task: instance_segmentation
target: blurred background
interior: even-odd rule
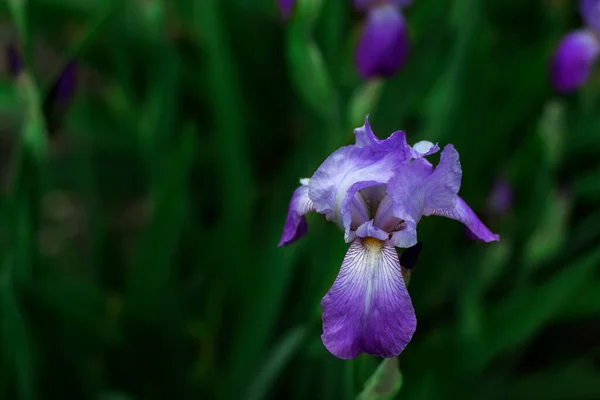
[[[563,34],[582,25],[575,0],[417,0],[404,11],[412,44],[407,64],[390,79],[361,80],[353,63],[353,51],[364,16],[347,0],[306,1],[286,21],[273,0],[3,0],[0,7],[0,43],[3,49],[0,88],[0,399],[355,399],[600,399],[600,134],[600,72],[574,94],[557,95],[548,83],[548,60]],[[400,374],[376,358],[362,355],[350,362],[336,359],[321,345],[320,301],[336,277],[347,247],[338,228],[318,214],[308,215],[309,235],[289,247],[277,248],[290,198],[301,177],[308,177],[333,150],[354,141],[352,128],[362,125],[366,112],[380,139],[402,128],[411,144],[423,139],[457,146],[463,168],[461,195],[502,241],[488,244],[468,240],[460,223],[442,218],[426,218],[419,224],[419,239],[424,245],[408,286],[418,318],[417,332],[399,359]],[[24,67],[14,75],[14,52],[21,55]],[[61,76],[71,81],[63,91],[56,88]]]

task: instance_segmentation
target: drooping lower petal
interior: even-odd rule
[[[600,0],[580,0],[580,13],[586,24],[592,29],[599,33],[600,33]]]
[[[552,58],[550,71],[552,83],[557,91],[563,93],[569,92],[576,89],[587,81],[592,69],[594,63],[600,53],[600,45],[598,39],[591,31],[585,30],[579,30],[568,34],[561,40]]]
[[[314,207],[312,202],[308,196],[309,189],[307,181],[301,179],[302,186],[296,189],[290,202],[282,236],[278,245],[279,247],[290,244],[299,239],[307,233],[307,222],[304,215],[310,211],[314,211]]]
[[[366,22],[358,42],[355,54],[355,62],[359,75],[364,79],[369,79],[375,77],[388,77],[394,75],[407,59],[409,48],[408,32],[404,18],[398,8],[390,4],[383,4],[369,9]]]
[[[429,210],[425,215],[434,215],[443,216],[462,222],[468,230],[469,236],[472,239],[480,240],[486,242],[499,241],[499,235],[492,233],[477,216],[473,210],[458,196],[456,196],[456,205],[452,210],[438,209]]]
[[[393,245],[388,241],[382,241],[370,237],[363,239],[357,238],[350,247],[343,262],[339,274],[332,287],[321,302],[323,313],[323,332],[322,339],[325,346],[333,355],[343,359],[352,359],[362,352],[381,357],[394,357],[401,353],[411,339],[416,327],[415,313],[401,273],[399,258]]]

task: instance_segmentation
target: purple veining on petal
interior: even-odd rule
[[[398,164],[404,161],[404,153],[400,151],[380,151],[373,147],[365,147],[347,146],[341,148],[328,157],[315,172],[309,183],[309,196],[313,203],[317,212],[325,214],[327,219],[336,221],[345,231],[347,238],[352,222],[363,223],[367,220],[358,220],[359,213],[352,213],[352,205],[359,205],[354,201],[356,192],[365,188],[385,184],[393,175]]]
[[[373,220],[369,220],[358,227],[356,231],[356,236],[363,238],[372,237],[383,241],[388,239],[389,234],[385,231],[375,226],[374,225]]]
[[[416,318],[409,294],[404,283],[396,250],[390,242],[369,238],[354,240],[345,257],[338,275],[333,285],[321,302],[323,313],[323,332],[322,339],[325,346],[333,355],[343,359],[352,359],[362,352],[381,357],[394,357],[399,355],[411,339],[416,327]]]
[[[407,59],[409,51],[409,42],[407,26],[401,13],[395,6],[386,4],[369,9],[366,21],[358,42],[355,54],[355,63],[359,74],[364,80],[376,77],[389,77],[393,75],[400,69]]]
[[[567,34],[559,43],[551,61],[550,70],[551,80],[554,87],[559,93],[566,93],[576,89],[587,81],[595,61],[600,53],[600,45],[597,37],[591,32],[587,30],[579,30]]]
[[[312,202],[308,196],[309,188],[306,182],[301,181],[303,185],[296,189],[290,202],[282,236],[278,245],[279,247],[290,244],[299,239],[307,233],[307,222],[304,215],[309,212],[315,210]]]
[[[431,210],[427,215],[434,215],[443,216],[462,222],[466,227],[468,231],[468,238],[475,239],[486,242],[499,241],[499,235],[491,232],[477,216],[474,212],[461,198],[457,196],[456,206],[451,210],[441,209]]]
[[[282,16],[284,20],[288,20],[293,10],[296,0],[277,0],[277,4],[280,10]]]
[[[386,3],[399,8],[409,6],[412,2],[412,0],[354,0],[354,6],[357,10],[366,11],[370,8],[378,6]]]
[[[594,30],[598,33],[600,33],[600,0],[580,0],[580,13],[587,26]]]
[[[6,49],[6,54],[7,64],[8,70],[12,78],[16,78],[20,74],[23,69],[23,61],[17,49],[13,44],[9,44]]]

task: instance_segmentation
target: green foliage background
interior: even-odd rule
[[[300,177],[310,176],[330,152],[354,139],[352,131],[370,111],[373,128],[381,138],[398,129],[405,130],[411,143],[424,139],[457,146],[464,170],[461,194],[502,239],[496,244],[469,242],[458,222],[428,217],[419,224],[419,238],[425,245],[409,286],[418,319],[418,331],[400,359],[401,399],[600,399],[600,276],[600,74],[575,94],[558,97],[547,84],[547,61],[561,35],[581,25],[575,0],[416,0],[406,12],[412,43],[410,61],[393,79],[365,84],[358,79],[352,64],[352,49],[362,19],[347,0],[302,1],[289,24],[282,21],[272,0],[5,0],[0,7],[2,47],[12,41],[26,54],[28,73],[15,82],[4,70],[0,77],[0,354],[0,399],[354,399],[381,361],[364,355],[352,361],[337,360],[320,344],[320,300],[336,276],[347,246],[337,228],[319,215],[309,215],[309,235],[290,247],[276,248],[290,197]],[[40,106],[46,92],[64,64],[73,56],[80,64],[77,95],[58,129],[48,132]],[[514,189],[514,206],[505,214],[492,213],[486,203],[495,180],[504,177]]]

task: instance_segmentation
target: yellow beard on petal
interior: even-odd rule
[[[362,238],[362,243],[366,250],[370,251],[374,251],[376,252],[380,251],[383,246],[383,242],[381,240],[371,237],[367,237],[363,239]]]

